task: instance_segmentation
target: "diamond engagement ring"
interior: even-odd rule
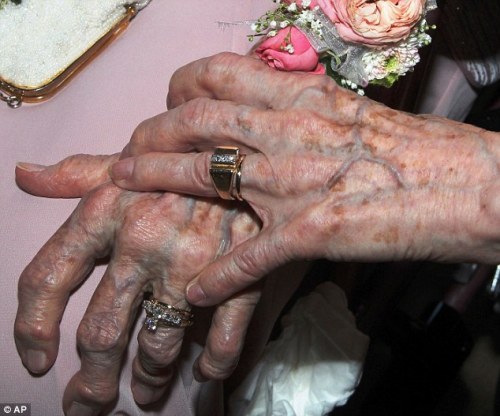
[[[221,146],[216,148],[211,158],[209,172],[213,183],[219,197],[226,200],[235,200],[244,201],[240,193],[241,177],[241,168],[245,155],[240,155],[239,148],[230,146]]]
[[[188,311],[176,308],[171,305],[164,303],[153,298],[150,300],[144,300],[142,306],[146,313],[146,317],[144,325],[148,331],[155,332],[158,326],[178,328],[184,328],[193,325],[194,321],[193,322],[194,315]]]

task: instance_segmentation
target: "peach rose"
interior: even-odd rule
[[[270,66],[282,71],[302,71],[317,74],[325,74],[325,67],[319,63],[319,56],[303,33],[295,27],[292,26],[281,30],[274,37],[269,37],[259,45],[255,52],[260,58]],[[293,54],[285,49],[287,45],[293,45]]]
[[[330,18],[335,25],[339,34],[345,41],[363,44],[372,47],[382,46],[389,43],[394,43],[406,38],[412,29],[422,16],[426,0],[317,0],[318,4],[326,15]]]

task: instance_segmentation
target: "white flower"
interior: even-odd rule
[[[293,12],[297,11],[297,4],[294,2],[290,3],[290,4],[287,9],[288,11]]]
[[[277,35],[277,31],[275,30],[271,30],[273,31],[269,31],[267,34],[268,37],[273,37]]]
[[[258,26],[256,23],[252,23],[251,26],[251,30],[255,32],[256,30],[257,32]]]
[[[418,49],[431,42],[431,37],[424,31],[427,25],[423,18],[421,23],[414,28],[407,39],[393,47],[380,50],[371,50],[362,56],[362,60],[365,66],[365,71],[369,80],[377,79],[381,80],[391,75],[403,76],[417,64],[420,60]]]
[[[302,3],[302,7],[304,8],[308,8],[310,6],[311,0],[303,0]]]
[[[274,20],[269,23],[269,27],[273,29],[277,27],[277,22]]]
[[[299,19],[301,19],[305,21],[306,22],[310,22],[314,21],[314,17],[315,19],[313,12],[309,10],[305,10],[303,11],[302,11],[299,17]]]
[[[290,23],[290,22],[286,20],[281,22],[280,23],[280,28],[283,28],[281,29],[288,27]]]
[[[302,26],[308,26],[312,24],[315,20],[314,14],[309,10],[303,10],[298,16],[296,21],[297,25]]]
[[[316,32],[320,33],[323,26],[322,23],[318,20],[313,20],[311,23],[311,29]]]
[[[293,54],[294,52],[294,48],[292,44],[287,44],[284,49],[290,54]]]

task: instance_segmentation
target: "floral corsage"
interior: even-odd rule
[[[275,10],[270,11],[252,24],[252,30],[256,33],[248,37],[252,40],[257,36],[266,36],[265,40],[256,48],[257,55],[270,66],[282,71],[301,71],[319,74],[328,74],[342,86],[364,94],[363,88],[370,84],[377,84],[389,87],[400,77],[404,75],[420,61],[419,48],[430,43],[432,39],[427,32],[430,28],[425,18],[427,11],[437,8],[435,0],[272,0],[279,5]]]

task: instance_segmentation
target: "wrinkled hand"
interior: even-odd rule
[[[177,72],[171,82],[168,102],[171,110],[140,125],[122,154],[122,160],[111,168],[112,179],[120,186],[132,190],[168,190],[209,197],[216,197],[208,172],[213,147],[224,145],[238,146],[247,156],[242,166],[241,194],[263,222],[261,232],[203,270],[188,288],[188,301],[198,305],[215,304],[258,280],[270,270],[292,259],[325,257],[334,260],[363,260],[429,259],[433,260],[499,262],[500,210],[498,171],[500,136],[496,134],[437,117],[412,115],[396,111],[338,87],[329,77],[274,71],[255,59],[231,54],[221,54],[188,65]]]
[[[64,410],[69,414],[81,414],[84,408],[96,414],[117,397],[120,368],[124,352],[128,344],[131,327],[145,292],[151,292],[155,298],[182,309],[190,309],[185,297],[185,286],[208,263],[258,231],[258,226],[252,215],[239,208],[171,194],[127,192],[109,183],[97,188],[86,195],[67,221],[44,246],[23,272],[19,282],[19,307],[15,324],[15,338],[19,353],[26,367],[34,373],[44,373],[56,361],[59,339],[59,323],[70,294],[85,278],[97,259],[110,255],[109,265],[91,300],[77,333],[78,346],[81,353],[81,369],[71,380],[64,393]],[[199,371],[210,378],[227,377],[235,366],[241,350],[246,328],[259,297],[259,291],[255,289],[244,292],[222,304],[216,309],[204,351],[198,360]],[[159,327],[154,334],[142,328],[138,338],[139,349],[133,365],[132,392],[140,404],[150,403],[160,398],[166,389],[173,370],[170,365],[179,353],[185,329]],[[55,167],[31,172],[29,165],[21,165],[16,171],[18,184],[33,193],[57,195],[78,187],[82,193],[95,183],[82,184],[88,172],[104,171],[108,162],[117,158],[95,158],[81,156],[68,159]],[[47,178],[52,178],[52,187],[46,188]],[[100,181],[105,175],[95,175],[95,181]]]

